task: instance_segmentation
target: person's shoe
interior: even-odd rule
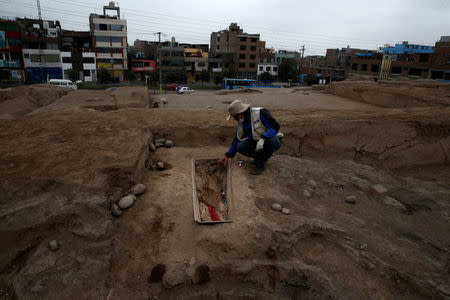
[[[251,172],[252,175],[260,175],[262,172],[263,174],[264,168],[261,168],[255,167]]]

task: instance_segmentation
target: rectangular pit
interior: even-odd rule
[[[222,167],[218,167],[217,163],[218,159],[192,159],[193,193],[193,201],[194,217],[195,221],[201,224],[208,224],[232,222],[230,217],[231,213],[231,190],[230,169],[228,164]]]

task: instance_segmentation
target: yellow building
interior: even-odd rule
[[[185,48],[184,51],[184,56],[185,70],[187,78],[188,83],[198,82],[200,81],[199,77],[201,72],[204,70],[208,71],[208,56],[209,58],[208,52],[204,52],[202,49],[192,48]]]

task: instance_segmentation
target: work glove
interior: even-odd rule
[[[258,151],[262,150],[264,146],[265,139],[264,138],[260,138],[257,143],[256,145],[256,149],[254,150]]]
[[[228,160],[228,158],[229,157],[225,156],[223,158],[219,160],[217,164],[218,164],[219,167],[223,167]]]

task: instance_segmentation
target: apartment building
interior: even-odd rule
[[[437,43],[436,41],[434,49],[435,53],[432,62],[432,66],[430,72],[430,78],[440,80],[450,81],[450,36],[441,36],[440,40]]]
[[[20,32],[18,22],[14,21],[0,19],[0,69],[4,74],[1,76],[5,79],[22,82],[26,81],[25,80],[25,75],[23,59],[22,54],[22,46],[20,36]]]
[[[84,81],[96,81],[96,73],[95,54],[91,36],[89,31],[75,31],[63,30],[62,33],[61,59],[64,79],[69,79],[68,74],[68,70],[74,70],[79,73],[78,79]]]
[[[109,2],[109,5],[103,7],[103,15],[93,14],[89,16],[90,31],[95,54],[95,60],[98,74],[98,68],[103,67],[110,71],[113,77],[123,80],[124,76],[124,71],[128,69],[128,53],[127,30],[127,21],[120,18],[120,8],[113,2]]]
[[[235,23],[231,23],[228,29],[211,33],[211,47],[210,52],[214,54],[221,53],[223,60],[223,68],[237,73],[238,78],[256,79],[258,67],[258,63],[260,50],[265,47],[265,42],[260,41],[260,34],[250,34],[246,33]]]
[[[36,83],[45,82],[49,79],[63,79],[61,58],[60,54],[61,36],[61,27],[59,21],[28,19],[17,19],[21,35],[23,60],[26,73],[26,80],[30,83]]]
[[[184,51],[184,62],[187,80],[187,82],[198,82],[201,71],[208,71],[208,62],[209,58],[208,51],[204,51],[200,48],[185,48]],[[195,45],[191,46],[195,47]]]
[[[263,73],[267,72],[274,77],[275,80],[277,80],[278,74],[278,69],[279,67],[277,63],[275,63],[275,52],[273,48],[261,48],[260,51],[259,56],[259,60],[257,70],[257,75],[259,76]]]

